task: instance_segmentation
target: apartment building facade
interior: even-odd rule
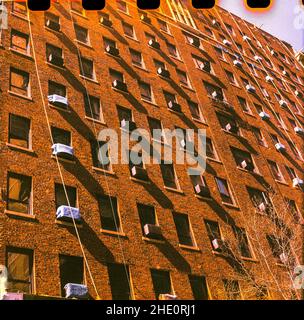
[[[139,11],[135,1],[108,1],[104,11],[84,11],[80,2],[57,0],[47,12],[28,12],[24,3],[8,2],[8,29],[1,32],[0,61],[1,67],[0,152],[0,264],[6,265],[8,274],[8,292],[23,292],[35,296],[64,297],[66,283],[82,284],[88,287],[91,298],[110,299],[253,299],[286,299],[299,298],[299,291],[292,289],[291,280],[294,267],[302,263],[303,193],[304,73],[290,45],[218,7],[211,10],[195,10],[184,1],[172,0],[163,1],[160,10]],[[129,128],[206,130],[207,170],[198,176],[189,177],[186,164],[101,164],[98,149],[107,142],[98,140],[99,131],[108,128],[123,132],[127,123]],[[167,144],[163,137],[153,137],[161,145]]]

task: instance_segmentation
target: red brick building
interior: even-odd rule
[[[179,299],[282,299],[299,298],[299,290],[293,292],[290,279],[294,266],[302,264],[303,158],[303,109],[304,73],[290,45],[220,8],[203,11],[193,9],[182,1],[174,0],[162,1],[162,8],[156,11],[140,12],[133,1],[112,0],[102,12],[84,12],[79,2],[55,1],[47,13],[27,12],[23,4],[15,2],[6,4],[8,11],[8,29],[1,31],[0,61],[1,67],[0,152],[0,264],[8,266],[8,292],[24,292],[39,296],[63,297],[66,283],[86,284],[92,298],[111,299],[156,299],[161,294],[174,294]],[[141,165],[110,164],[104,167],[98,160],[98,133],[105,128],[114,128],[119,133],[126,121],[138,128],[189,129],[205,129],[207,133],[207,170],[200,177],[190,178],[186,165]],[[81,215],[81,221],[60,219],[73,207],[74,217]]]

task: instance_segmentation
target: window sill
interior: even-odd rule
[[[144,184],[151,184],[150,180],[143,180],[132,177],[130,177],[130,181],[131,179],[132,181]]]
[[[61,33],[61,29],[58,31],[52,29],[46,26],[43,27],[48,31],[57,33]]]
[[[258,259],[252,258],[241,256],[241,259],[245,261],[257,263],[260,261],[256,260]]]
[[[282,181],[275,179],[276,182],[283,185],[288,186],[290,185],[284,181]]]
[[[124,238],[128,238],[126,234],[121,232],[117,232],[103,229],[100,229],[100,232],[107,235],[120,237]]]
[[[245,114],[254,118],[256,118],[256,117],[252,112],[244,111],[243,110],[244,114]]]
[[[85,116],[85,120],[86,119],[89,121],[99,124],[106,126],[108,125],[104,122],[105,121],[95,119],[87,116]]]
[[[33,59],[32,55],[25,53],[22,52],[17,50],[18,49],[15,49],[11,47],[9,47],[9,50],[12,52],[22,56],[29,59],[33,60]]]
[[[124,34],[124,36],[128,39],[132,40],[139,43],[140,42],[137,38],[129,36],[129,35]]]
[[[38,221],[35,215],[27,214],[13,211],[7,210],[5,210],[4,213],[8,216],[13,218],[17,218],[18,220],[18,218],[23,219],[34,221]]]
[[[72,222],[57,220],[56,218],[55,222],[57,225],[71,227],[75,227],[74,223],[71,221]],[[79,228],[83,228],[82,222],[75,221],[75,223],[78,229]]]
[[[202,124],[206,126],[209,126],[206,122],[201,119],[193,118],[192,116],[192,120],[198,123]]]
[[[182,115],[184,113],[182,111],[178,112],[171,109],[167,107],[168,110],[173,113],[178,115]]]
[[[117,12],[123,13],[124,15],[128,15],[126,16],[132,17],[129,12],[126,12],[122,10],[118,9],[117,8]]]
[[[54,105],[56,104],[50,103],[49,102],[49,107],[53,109],[55,109],[62,112],[71,113],[71,112],[68,106],[66,107],[62,107]]]
[[[59,156],[51,155],[51,158],[55,160],[59,159],[58,160],[59,162],[63,162],[71,164],[75,164],[76,162],[76,160],[71,160],[60,157]]]
[[[99,173],[102,173],[113,176],[116,176],[116,173],[113,171],[106,170],[101,168],[95,167],[93,165],[92,170],[93,170]]]
[[[81,41],[77,39],[74,39],[74,40],[76,43],[81,45],[89,49],[93,49],[92,45],[90,43],[86,43]]]
[[[142,235],[142,240],[146,241],[147,242],[156,243],[160,243],[162,244],[166,241],[163,239],[156,239],[150,238],[143,236]]]
[[[184,88],[194,93],[196,92],[192,87],[184,84],[180,84],[180,87]]]
[[[46,62],[46,66],[47,65],[50,67],[58,69],[63,71],[66,72],[66,69],[64,65],[62,66],[58,66],[55,64],[49,63],[51,62]]]
[[[144,67],[142,66],[137,65],[132,63],[132,65],[133,67],[146,72],[149,73],[150,73],[150,71]]]
[[[222,128],[223,129],[221,129],[224,133],[229,134],[236,137],[243,137],[239,134],[233,133]]]
[[[81,75],[79,75],[79,77],[87,81],[97,84],[99,84],[99,82],[95,79],[89,78],[85,76]]]
[[[179,243],[179,247],[186,250],[198,252],[201,252],[200,248],[199,248],[195,246],[191,246],[180,244]]]
[[[32,97],[31,96],[27,96],[19,94],[10,90],[8,90],[8,92],[9,94],[17,97],[22,98],[29,101],[33,101]]]
[[[240,209],[237,205],[224,202],[222,202],[222,204],[232,209],[238,210],[239,212]]]
[[[70,12],[74,14],[87,20],[88,20],[88,16],[87,18],[84,14],[78,12],[71,9]]]
[[[210,197],[199,196],[201,195],[195,194],[195,197],[201,200],[209,201],[213,201],[213,199],[210,195]]]
[[[218,159],[208,157],[206,157],[207,160],[218,163],[219,164],[224,164]]]
[[[142,99],[140,100],[150,105],[157,107],[159,107],[155,102],[144,99]]]
[[[175,60],[180,62],[183,63],[183,61],[180,57],[172,56],[174,55],[169,55],[169,57],[174,59]]]
[[[129,95],[129,91],[120,90],[113,87],[112,86],[112,90],[119,93],[127,95]]]
[[[22,19],[22,20],[29,21],[27,17],[27,15],[24,15],[20,13],[15,12],[11,12],[11,15]]]
[[[168,190],[168,191],[184,195],[184,192],[182,190],[178,189],[176,189],[164,186],[164,189]]]
[[[7,146],[10,148],[22,151],[27,153],[34,154],[36,153],[31,149],[26,148],[16,145],[12,144],[7,142],[6,145]]]

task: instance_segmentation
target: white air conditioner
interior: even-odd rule
[[[265,77],[265,78],[267,82],[273,82],[274,81],[273,77],[272,77],[268,75]]]
[[[236,59],[233,61],[233,64],[238,67],[242,67],[242,62],[240,60]]]
[[[287,102],[285,100],[281,99],[279,102],[280,106],[283,107],[287,107]]]
[[[241,167],[244,169],[246,169],[248,165],[246,161],[247,160],[243,160],[241,163]]]
[[[217,91],[214,91],[212,94],[212,98],[217,99],[218,98],[218,94]]]
[[[259,113],[259,115],[262,119],[263,120],[269,120],[270,119],[270,115],[263,111]]]
[[[66,292],[66,298],[86,298],[88,295],[88,289],[86,285],[70,283],[69,283],[65,285],[64,288]]]
[[[231,42],[226,39],[224,39],[223,42],[224,45],[230,46],[233,44]]]
[[[52,154],[56,156],[62,157],[73,158],[74,156],[74,148],[70,146],[59,143],[57,143],[52,146]]]
[[[300,186],[298,187],[303,187],[304,183],[304,181],[301,179],[297,177],[298,178],[294,178],[293,181],[293,187],[296,187]]]
[[[301,97],[302,95],[303,94],[299,91],[297,90],[296,89],[294,93],[297,97]]]
[[[248,92],[255,93],[256,90],[255,87],[249,84],[247,86],[246,84],[246,89]]]
[[[288,262],[288,258],[286,254],[285,253],[281,253],[279,257],[281,262],[284,264],[286,264]]]
[[[176,300],[179,298],[175,295],[169,294],[160,294],[159,296],[159,300]]]
[[[258,205],[258,209],[263,212],[266,211],[266,204],[263,202]]]
[[[53,94],[48,96],[48,100],[50,103],[63,105],[63,106],[67,107],[68,106],[68,102],[67,98],[56,94]]]
[[[229,123],[225,126],[225,130],[230,132],[230,131],[232,128],[231,124]]]
[[[271,52],[271,55],[276,56],[277,56],[277,55],[276,51],[272,49],[270,52]]]
[[[276,143],[275,146],[276,149],[281,152],[285,151],[285,149],[286,149],[284,145],[280,143]]]
[[[145,225],[144,226],[144,235],[147,237],[151,238],[158,239],[162,238],[162,232],[160,226],[157,225],[147,224]]]
[[[244,35],[243,38],[244,41],[251,41],[251,38],[246,35]]]
[[[219,22],[215,19],[212,20],[212,25],[217,26],[219,25]]]
[[[255,55],[254,58],[256,61],[262,61],[263,59],[263,58],[257,55]]]
[[[295,133],[299,135],[304,136],[304,129],[299,127],[295,127],[294,129]]]
[[[212,246],[214,250],[218,250],[221,249],[221,248],[223,244],[223,240],[221,239],[213,239],[212,242]]]

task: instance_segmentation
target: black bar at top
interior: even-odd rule
[[[44,11],[50,9],[50,0],[27,0],[28,4],[28,8],[33,11]],[[106,0],[82,0],[82,5],[85,10],[102,10],[105,6]],[[145,10],[146,9],[155,9],[159,8],[160,4],[160,0],[137,0],[137,4],[138,8]],[[197,9],[209,9],[213,8],[215,4],[215,0],[192,0],[192,6]],[[247,0],[248,7],[253,8],[266,8],[270,6],[272,0]],[[235,5],[238,5],[236,1],[244,1],[242,0],[232,0],[235,1]],[[303,5],[304,4],[304,0],[302,0]]]

